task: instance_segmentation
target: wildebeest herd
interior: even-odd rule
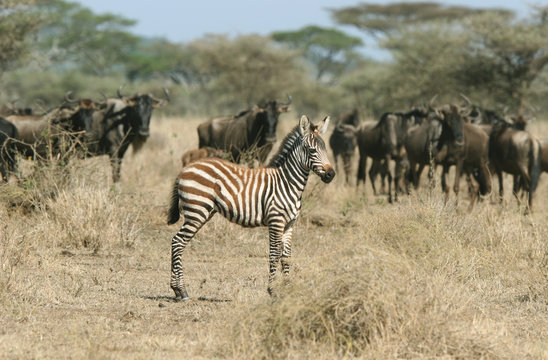
[[[421,174],[425,167],[430,167],[429,178],[433,176],[433,167],[442,166],[441,186],[447,202],[451,190],[445,178],[451,166],[456,168],[453,189],[458,199],[460,177],[464,171],[471,196],[470,209],[478,197],[489,194],[492,189],[492,176],[497,175],[500,198],[503,194],[502,174],[506,172],[514,176],[513,193],[528,192],[528,208],[532,207],[533,195],[538,183],[541,171],[547,171],[548,161],[547,139],[537,139],[525,129],[526,121],[524,117],[504,118],[494,111],[474,105],[464,96],[467,102],[463,105],[449,104],[434,106],[435,96],[427,106],[415,107],[406,112],[386,112],[376,121],[361,121],[358,108],[340,115],[329,140],[336,168],[341,157],[347,185],[351,182],[351,172],[355,149],[359,152],[356,182],[358,186],[366,182],[367,159],[372,158],[368,173],[373,191],[377,195],[376,178],[381,174],[381,193],[386,192],[384,179],[388,180],[388,201],[392,202],[401,193],[409,193],[411,188],[418,188]],[[169,102],[169,94],[165,89],[162,100],[149,94],[122,95],[120,86],[116,96],[99,100],[73,98],[69,92],[60,106],[40,115],[34,114],[31,108],[18,108],[9,104],[0,107],[0,173],[4,181],[16,165],[16,154],[39,161],[71,146],[83,148],[86,156],[109,155],[112,167],[112,177],[115,182],[119,180],[122,158],[131,144],[137,151],[149,137],[149,124],[153,108],[164,106]],[[275,143],[278,117],[289,110],[292,100],[288,94],[288,101],[269,100],[258,104],[235,115],[212,118],[199,125],[197,130],[199,149],[190,150],[182,156],[182,167],[195,160],[205,157],[221,157],[237,163],[253,164],[254,159],[263,166]]]
[[[65,95],[64,102],[55,108],[42,114],[34,114],[30,109],[20,109],[13,106],[4,106],[0,115],[0,167],[2,178],[6,180],[9,172],[15,171],[17,154],[39,161],[72,153],[71,150],[78,148],[86,156],[108,155],[112,166],[112,175],[114,183],[119,180],[121,163],[123,156],[131,144],[137,151],[150,135],[149,124],[153,108],[164,106],[169,102],[169,93],[164,89],[164,98],[160,99],[150,94],[136,94],[132,96],[123,96],[120,87],[117,92],[118,97],[99,100],[72,98],[70,92]]]
[[[326,145],[322,137],[328,127],[329,117],[315,126],[305,115],[278,146],[277,153],[266,163],[267,158],[274,147],[279,116],[288,111],[292,100],[289,94],[287,103],[276,100],[265,101],[235,115],[210,119],[197,126],[199,148],[187,151],[182,157],[183,170],[175,182],[168,222],[175,223],[184,213],[184,225],[172,239],[172,275],[171,286],[179,300],[188,299],[182,271],[181,254],[196,232],[217,212],[231,221],[244,226],[265,226],[269,227],[270,255],[269,292],[280,263],[283,275],[288,273],[293,227],[300,211],[302,195],[311,170],[327,183],[334,179],[335,173],[327,156]],[[329,139],[336,169],[338,157],[342,157],[346,183],[350,184],[353,155],[357,147],[359,155],[356,184],[359,189],[366,181],[367,158],[372,158],[369,175],[373,191],[377,194],[376,177],[381,176],[381,192],[385,191],[385,179],[388,183],[387,195],[389,202],[397,201],[399,196],[419,187],[419,180],[424,167],[430,167],[429,178],[433,177],[435,167],[442,166],[441,187],[447,203],[450,195],[447,175],[451,166],[455,166],[453,191],[458,200],[461,176],[465,175],[470,196],[470,210],[478,198],[492,193],[492,176],[497,175],[500,200],[503,195],[503,172],[510,173],[514,177],[513,192],[520,201],[520,190],[528,194],[527,211],[531,210],[541,171],[548,171],[548,139],[540,140],[526,130],[525,117],[506,118],[474,105],[463,95],[467,103],[435,105],[434,96],[427,105],[415,107],[406,112],[387,112],[377,121],[361,121],[357,108],[340,116]],[[122,157],[130,145],[138,150],[148,138],[152,109],[166,105],[169,100],[168,91],[161,100],[149,94],[121,95],[121,87],[117,93],[118,97],[100,100],[76,99],[67,94],[63,103],[56,108],[41,115],[34,115],[26,109],[4,107],[0,117],[1,169],[4,180],[15,167],[16,153],[38,160],[61,154],[64,149],[80,148],[86,156],[106,155],[110,157],[114,182],[119,180]],[[259,168],[252,168],[255,161],[259,163]]]

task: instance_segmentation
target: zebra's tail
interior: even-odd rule
[[[172,194],[170,206],[168,214],[168,225],[170,225],[176,223],[180,218],[179,204],[178,183],[176,179],[172,190]]]

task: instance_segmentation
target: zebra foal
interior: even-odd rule
[[[217,211],[230,221],[246,227],[267,226],[269,230],[269,271],[268,292],[272,294],[272,285],[280,262],[284,275],[289,273],[289,258],[291,254],[291,238],[294,224],[300,212],[302,195],[311,170],[321,178],[323,182],[330,183],[336,174],[329,161],[325,144],[321,136],[328,128],[329,116],[317,125],[313,125],[305,114],[300,119],[299,124],[283,140],[277,153],[266,167],[250,169],[216,158],[208,158],[195,161],[182,170],[175,182],[168,218],[168,224],[173,224],[179,220],[181,211],[184,217],[184,223],[182,227],[172,239],[171,268],[171,278],[170,285],[174,292],[177,300],[188,300],[188,295],[183,281],[182,252],[196,233]]]

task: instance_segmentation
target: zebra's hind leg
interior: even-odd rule
[[[175,301],[185,301],[189,299],[184,283],[182,262],[181,259],[182,253],[187,245],[201,227],[206,221],[196,220],[187,217],[183,226],[172,239],[171,268],[171,278],[170,285],[175,293]]]

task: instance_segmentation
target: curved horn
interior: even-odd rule
[[[287,94],[288,102],[285,104],[283,105],[290,105],[292,102],[292,98],[290,94]]]
[[[433,106],[434,101],[438,95],[439,94],[435,94],[431,99],[429,103],[429,107],[432,108]]]
[[[467,106],[463,108],[462,113],[464,116],[468,116],[472,111],[472,106],[473,108],[472,102],[464,94],[460,93],[459,95],[463,98],[465,99],[468,104]]]
[[[171,101],[169,91],[167,88],[163,88],[163,91],[165,96],[165,100],[168,102],[170,102]]]
[[[459,95],[463,98],[464,98],[467,103],[469,104],[467,105],[471,107],[472,105],[472,103],[469,98],[464,95],[465,94],[460,93]]]
[[[122,86],[121,84],[117,90],[117,94],[120,99],[124,98],[123,97],[123,94],[122,96],[121,91],[124,85],[122,83]]]
[[[71,98],[71,96],[73,93],[72,91],[68,91],[65,95],[65,100],[70,103],[78,102],[80,100],[73,98]]]

